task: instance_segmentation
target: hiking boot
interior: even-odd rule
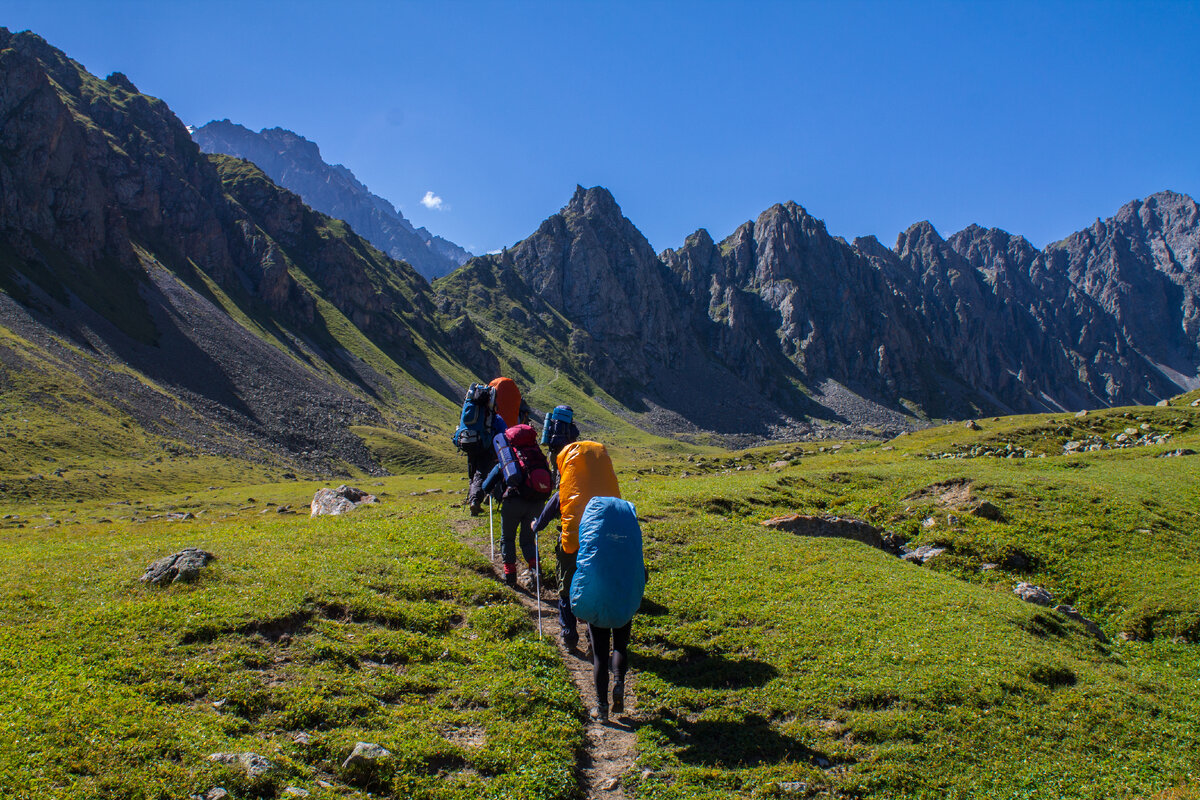
[[[564,630],[562,634],[562,641],[565,648],[570,651],[575,650],[579,642],[579,633],[575,630]]]
[[[531,594],[535,594],[537,589],[537,577],[533,570],[526,569],[521,572],[519,580],[519,585]]]
[[[594,708],[593,707],[589,713],[592,718],[603,723],[607,722],[609,718],[609,706],[605,703],[601,703]]]
[[[504,580],[505,585],[515,589],[517,586],[517,577],[515,571],[505,571]]]
[[[476,503],[477,504],[471,504],[469,508],[471,516],[478,516],[482,513],[482,509],[481,505]]]
[[[624,712],[624,680],[619,680],[613,683],[612,692],[612,709],[613,713],[619,714]]]

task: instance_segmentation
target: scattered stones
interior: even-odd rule
[[[1198,398],[1194,400],[1190,403],[1191,408],[1192,407],[1200,407],[1200,398]]]
[[[779,791],[788,794],[807,794],[809,787],[808,783],[803,781],[785,781],[777,784]]]
[[[1166,399],[1162,399],[1156,403],[1156,407],[1166,407],[1169,405],[1169,401]]]
[[[291,505],[284,504],[279,506],[275,509],[276,513],[285,514],[292,513],[292,509]]]
[[[620,782],[618,778],[612,778],[604,783],[600,788],[604,791],[612,791],[616,790],[620,786]]]
[[[921,565],[946,552],[948,548],[931,545],[922,545],[914,549],[910,549],[906,545],[900,547],[902,560],[914,563]]]
[[[359,489],[344,485],[340,485],[337,489],[323,488],[317,491],[311,503],[311,516],[326,515],[340,515],[353,510],[360,505],[378,502],[374,496]]]
[[[212,554],[197,548],[187,548],[174,554],[158,559],[147,566],[140,581],[158,586],[164,586],[178,582],[189,582],[198,578],[200,569],[216,558]]]
[[[1088,415],[1088,411],[1086,409],[1076,412],[1075,417],[1078,418],[1084,418]]]
[[[923,528],[928,529],[933,528],[937,526],[937,521],[932,517],[926,517],[921,524]]]
[[[308,746],[311,742],[311,735],[302,731],[297,733],[293,737],[293,742],[298,745],[303,746]]]
[[[1165,452],[1158,455],[1157,458],[1172,457],[1178,457],[1194,455],[1197,452],[1189,448],[1181,448],[1174,450]]]
[[[969,420],[965,423],[964,427],[969,430],[974,431],[978,431],[982,429],[980,427],[975,420]]]
[[[772,463],[770,466],[773,469],[781,469],[789,466],[789,462],[785,460],[780,460]]]
[[[988,571],[995,570],[999,565],[995,563],[983,563],[980,568],[981,571]]]
[[[348,773],[357,774],[368,774],[376,768],[380,763],[390,758],[392,753],[378,744],[360,741],[356,743],[352,752],[342,764],[342,769]]]
[[[253,779],[261,777],[270,773],[276,769],[275,765],[269,760],[262,756],[252,752],[238,753],[224,753],[214,753],[209,756],[210,761],[231,766],[240,766],[249,778]]]
[[[1086,629],[1094,636],[1103,641],[1107,641],[1107,637],[1104,635],[1103,631],[1097,623],[1085,617],[1077,610],[1073,607],[1068,605],[1059,605],[1054,607],[1055,611],[1083,624]]]
[[[1052,600],[1052,596],[1050,592],[1044,588],[1036,585],[1025,582],[1019,582],[1014,589],[1014,593],[1021,599],[1027,602],[1043,606],[1049,606]]]
[[[308,797],[312,794],[307,790],[293,786],[286,786],[282,792],[282,796],[289,797]]]

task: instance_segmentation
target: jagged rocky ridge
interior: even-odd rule
[[[472,256],[468,251],[422,227],[417,229],[388,201],[372,193],[345,166],[328,164],[322,158],[317,144],[291,131],[281,128],[265,129],[257,133],[226,119],[209,123],[193,131],[192,136],[204,152],[230,155],[254,162],[277,184],[298,194],[312,208],[349,223],[355,231],[394,259],[406,261],[429,280],[448,274]]]
[[[631,407],[673,411],[711,430],[773,435],[783,426],[795,434],[810,417],[855,426],[899,427],[920,416],[955,417],[1153,402],[1200,385],[1197,296],[1200,213],[1193,199],[1166,191],[1124,206],[1116,217],[1042,250],[1004,231],[972,226],[944,240],[927,221],[911,226],[890,250],[870,236],[848,244],[794,202],[773,206],[719,243],[700,229],[680,247],[657,256],[605,189],[579,187],[569,203],[522,242],[498,255],[477,259],[437,285],[445,301],[521,339],[556,364],[586,375]]]
[[[119,72],[101,81],[34,34],[0,31],[0,324],[40,353],[40,361],[80,375],[96,396],[129,411],[142,425],[213,452],[256,458],[282,458],[316,471],[331,472],[344,462],[372,471],[379,468],[350,425],[384,425],[412,432],[415,415],[452,414],[459,390],[445,372],[494,368],[470,323],[449,324],[433,305],[427,283],[406,264],[390,259],[339,222],[311,210],[295,195],[276,186],[250,162],[202,154],[184,126],[162,101],[143,95]],[[39,368],[0,343],[0,356],[10,367]],[[393,406],[408,403],[406,418],[396,419]]]
[[[973,225],[944,241],[927,221],[908,228],[890,251],[871,236],[846,244],[794,203],[774,206],[716,246],[704,230],[696,233],[679,249],[661,255],[716,324],[776,329],[780,347],[810,381],[833,380],[885,403],[910,400],[934,415],[965,416],[986,411],[1033,411],[1150,402],[1197,387],[1200,355],[1196,328],[1200,216],[1194,199],[1164,191],[1123,207],[1116,217],[1040,251],[1019,236]],[[765,318],[739,321],[726,315],[727,298],[739,292],[751,294]]]

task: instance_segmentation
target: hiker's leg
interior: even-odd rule
[[[468,501],[471,506],[479,507],[487,498],[482,488],[488,474],[496,462],[494,454],[489,451],[470,458],[468,464],[468,469],[470,477],[470,485],[468,493]],[[474,468],[474,473],[471,472],[472,464]]]
[[[538,560],[532,527],[541,509],[540,505],[534,501],[520,499],[519,530],[519,542],[523,557],[532,567]]]
[[[608,707],[609,657],[610,629],[602,628],[589,624],[588,628],[592,647],[592,663],[594,684],[597,697],[601,706]]]
[[[612,671],[617,682],[623,683],[628,667],[628,646],[630,641],[632,620],[622,627],[613,630],[613,641],[610,665]]]
[[[577,622],[570,606],[570,584],[576,568],[576,554],[565,553],[561,548],[561,543],[556,543],[555,551],[556,557],[556,576],[559,588],[558,608],[560,625],[563,633],[564,641],[568,646],[572,646],[578,641]]]
[[[501,506],[501,554],[506,580],[510,574],[515,579],[516,549],[516,541],[517,529],[520,519],[520,510],[514,499],[502,501]]]

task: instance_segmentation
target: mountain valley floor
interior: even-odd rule
[[[813,442],[740,451],[614,448],[622,489],[642,520],[650,579],[631,648],[638,757],[614,791],[631,798],[1200,798],[1200,496],[1200,410],[1192,393],[1162,406],[989,419],[928,429],[883,442]],[[185,798],[223,788],[235,797],[578,798],[587,713],[559,655],[473,544],[488,536],[487,517],[471,519],[461,506],[464,476],[448,472],[342,479],[380,498],[341,517],[308,517],[308,502],[324,482],[278,479],[277,469],[231,462],[201,465],[169,453],[120,467],[128,491],[77,483],[67,492],[38,491],[63,476],[0,475],[22,492],[0,494],[0,796],[19,798]],[[860,519],[913,549],[927,545],[944,551],[922,564],[846,538],[800,536],[760,523],[790,513]],[[194,583],[158,588],[137,581],[147,563],[190,545],[217,555]],[[391,753],[369,768],[343,767],[358,741],[376,743]],[[215,753],[255,753],[270,764],[263,772],[209,758]],[[1012,590],[1022,581],[1047,589],[1050,607],[1023,602]],[[1099,629],[1057,609],[1069,604]]]

